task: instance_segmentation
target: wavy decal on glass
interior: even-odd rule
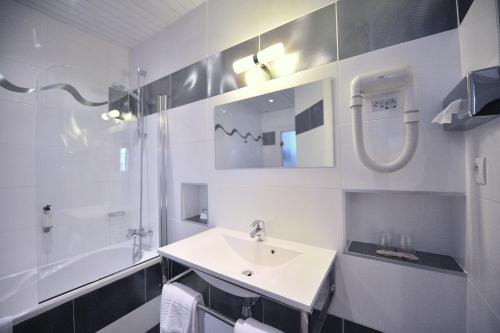
[[[262,139],[262,136],[260,135],[256,138],[249,132],[244,135],[241,134],[238,130],[234,128],[231,132],[227,131],[222,125],[218,124],[216,124],[215,126],[215,130],[216,132],[219,128],[220,129],[227,135],[232,136],[236,133],[243,139],[245,140],[249,137],[250,137],[256,142],[257,142]]]
[[[17,86],[10,82],[0,73],[0,86],[10,91],[18,93],[31,93],[35,91],[35,89],[33,88],[25,88]]]
[[[60,89],[65,91],[72,95],[75,100],[84,105],[94,107],[108,104],[108,101],[100,102],[93,102],[86,99],[80,94],[76,88],[69,84],[63,83],[59,83],[46,86],[40,88],[41,91],[45,91],[53,89]],[[0,73],[0,86],[7,90],[18,93],[31,93],[37,90],[34,88],[25,88],[17,86],[10,82]]]
[[[84,105],[93,107],[108,104],[108,102],[93,102],[89,101],[82,96],[78,91],[76,88],[69,84],[63,83],[56,83],[58,84],[53,84],[39,88],[43,91],[54,89],[60,89],[65,91],[72,95],[75,100]]]

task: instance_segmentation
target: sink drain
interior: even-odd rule
[[[243,275],[248,276],[252,276],[253,272],[249,270],[245,270],[241,272]]]

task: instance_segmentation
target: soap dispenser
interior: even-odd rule
[[[49,233],[53,226],[52,214],[52,210],[51,205],[46,205],[43,207],[42,222],[42,229],[44,233]]]

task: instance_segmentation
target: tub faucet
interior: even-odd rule
[[[258,241],[263,241],[264,239],[265,229],[265,225],[264,221],[260,220],[256,220],[252,222],[251,227],[252,229],[249,234],[251,238],[253,238],[257,237]]]

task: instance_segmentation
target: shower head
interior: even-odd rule
[[[139,67],[138,66],[137,71],[138,75],[142,77],[146,77],[147,73],[147,71]]]

